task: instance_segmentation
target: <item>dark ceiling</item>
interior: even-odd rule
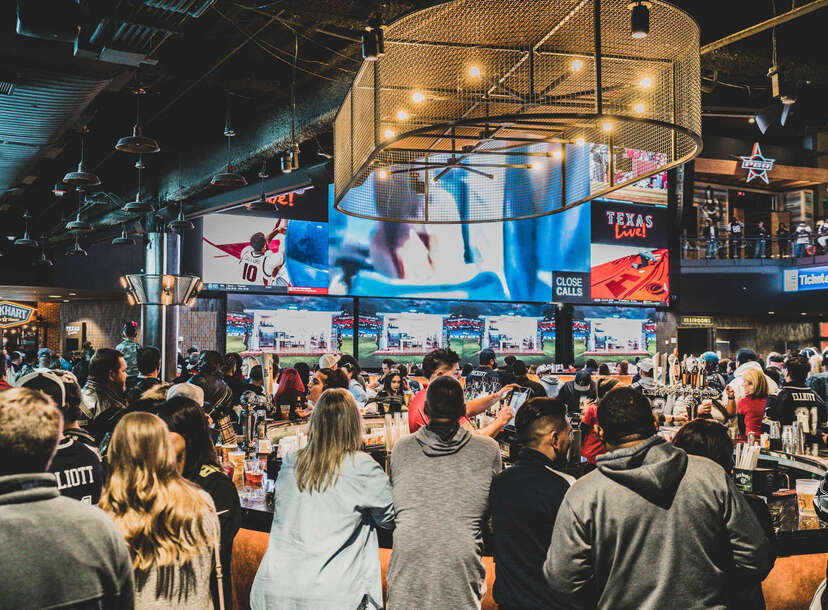
[[[0,2],[0,190],[0,223],[6,236],[21,234],[23,210],[31,210],[34,234],[50,236],[50,244],[66,237],[61,221],[78,210],[74,192],[58,199],[51,194],[53,184],[79,163],[81,126],[88,125],[86,156],[88,167],[102,178],[84,209],[90,219],[101,217],[135,196],[136,184],[135,156],[114,151],[116,139],[131,133],[135,117],[135,88],[143,87],[142,112],[145,133],[159,140],[162,152],[145,156],[144,190],[160,207],[210,194],[209,176],[223,165],[226,152],[223,130],[228,109],[239,137],[231,139],[233,161],[253,183],[263,159],[268,161],[269,174],[278,173],[278,153],[286,148],[290,132],[289,107],[295,31],[298,36],[298,60],[296,76],[297,120],[303,165],[325,160],[316,152],[331,153],[331,117],[361,62],[358,37],[378,3],[344,0],[80,0],[78,45],[17,35],[15,1]],[[771,63],[770,31],[703,56],[705,132],[751,137],[759,132],[743,118],[715,117],[719,114],[746,114],[769,103],[767,70]],[[828,67],[823,50],[828,8],[778,27],[779,52],[787,81],[811,81],[816,88],[828,85]],[[698,20],[703,45],[772,16],[772,0],[730,0],[718,3],[683,0],[675,2]],[[418,0],[381,4],[385,20],[434,3]],[[801,128],[767,135],[781,143],[794,143],[805,131]],[[16,87],[7,99],[22,98],[21,106],[4,106],[3,82]],[[824,115],[807,125],[811,129],[826,127]],[[776,2],[779,13],[791,9],[789,1]],[[11,246],[4,238],[0,243],[0,255]],[[25,5],[39,4],[34,0],[20,0]]]

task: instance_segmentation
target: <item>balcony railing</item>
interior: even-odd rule
[[[681,257],[685,260],[736,260],[751,259],[758,261],[769,259],[788,259],[791,265],[808,265],[822,262],[822,258],[828,255],[828,249],[816,244],[807,244],[797,243],[795,239],[786,239],[747,237],[739,239],[721,238],[716,239],[697,237],[695,238],[681,238]]]

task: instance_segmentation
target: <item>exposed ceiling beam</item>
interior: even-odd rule
[[[754,35],[828,6],[828,0],[812,0],[814,1],[781,14],[708,44],[701,47],[700,54],[703,55]]]

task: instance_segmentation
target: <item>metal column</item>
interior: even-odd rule
[[[170,382],[177,374],[177,346],[179,331],[179,306],[142,305],[142,313],[143,345],[160,348],[162,356],[161,378]],[[180,257],[181,253],[180,234],[174,233],[149,232],[145,252],[145,273],[157,275],[170,274],[178,275],[180,271]]]

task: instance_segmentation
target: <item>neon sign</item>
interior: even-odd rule
[[[302,195],[309,190],[313,188],[313,184],[308,186],[269,196],[265,198],[266,203],[275,207],[293,207],[296,202],[296,198]],[[248,208],[256,201],[252,201],[245,204]]]
[[[606,211],[608,225],[613,226],[615,239],[635,237],[642,238],[647,238],[647,229],[652,228],[654,223],[652,214],[639,214],[627,212]]]
[[[769,184],[768,172],[772,170],[775,160],[767,158],[763,156],[758,142],[755,142],[750,156],[740,156],[742,161],[741,168],[749,170],[746,180],[748,183],[755,178],[762,180],[765,184]]]
[[[5,329],[12,328],[26,324],[31,320],[36,310],[35,308],[10,301],[0,301],[0,329]]]

